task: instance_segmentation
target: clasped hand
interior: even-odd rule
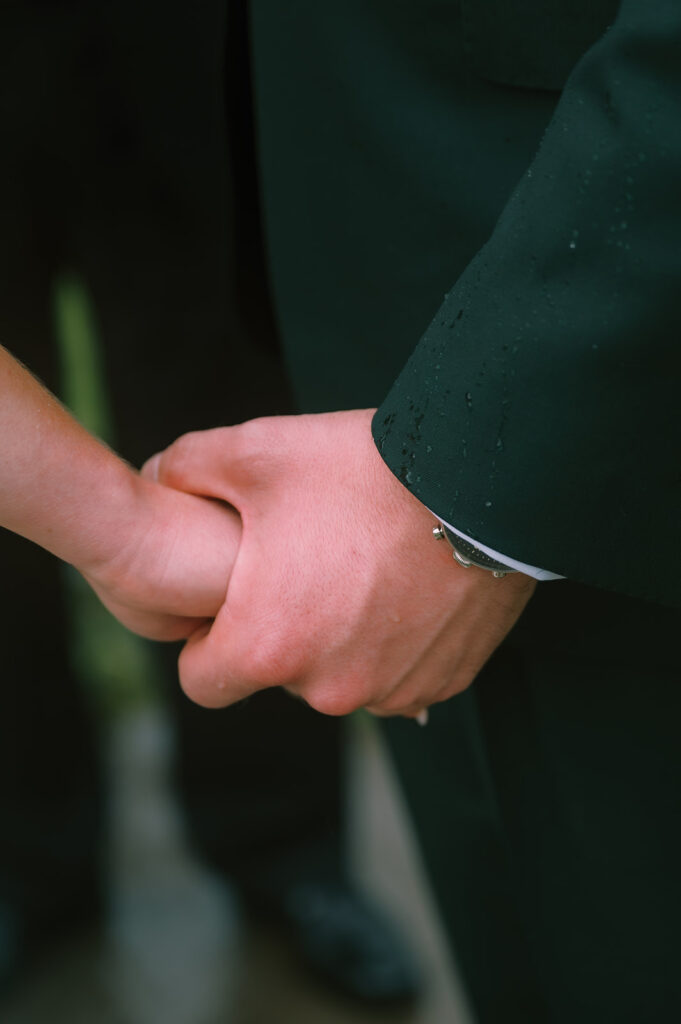
[[[230,574],[239,543],[241,526],[238,514],[224,505],[163,487],[130,472],[126,466],[121,475],[121,485],[114,489],[116,534],[97,559],[77,566],[105,606],[128,628],[148,638],[168,641],[188,638],[198,627],[211,620],[223,603]]]
[[[238,426],[187,434],[146,464],[142,475],[174,489],[218,500],[236,509],[241,517],[241,539],[221,607],[189,636],[178,662],[182,687],[192,699],[211,708],[231,704],[262,688],[282,685],[321,712],[340,716],[363,706],[377,714],[415,716],[423,709],[466,688],[515,622],[535,587],[531,579],[518,575],[499,580],[480,570],[457,567],[447,550],[432,539],[433,517],[393,476],[378,454],[371,436],[371,409],[338,413],[260,419]]]

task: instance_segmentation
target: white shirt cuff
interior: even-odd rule
[[[566,578],[558,574],[516,560],[498,552],[470,537],[433,513],[440,522],[455,534],[492,558],[506,565],[539,581],[546,581]]]

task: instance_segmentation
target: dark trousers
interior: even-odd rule
[[[437,893],[439,905],[481,1022],[637,1021],[670,1019],[679,1003],[675,932],[681,898],[677,864],[681,846],[681,770],[677,726],[681,712],[681,666],[676,645],[678,612],[566,582],[541,584],[515,631],[466,693],[433,709],[427,730],[411,730],[408,722],[392,721],[386,724]]]

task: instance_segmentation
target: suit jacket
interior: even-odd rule
[[[448,521],[500,551],[588,583],[679,604],[681,483],[677,458],[681,429],[677,398],[681,364],[676,286],[681,268],[680,21],[676,3],[627,0],[618,16],[616,3],[463,1],[345,3],[274,5],[253,3],[258,116],[272,276],[284,339],[304,407],[317,409],[379,403],[446,291],[450,293],[376,418],[376,437],[389,466],[418,497]]]
[[[681,520],[679,385],[681,381],[681,312],[676,295],[681,273],[681,10],[677,3],[626,1],[613,25],[575,64],[537,153],[513,191],[489,239],[460,277],[376,419],[376,433],[386,460],[424,502],[450,521],[500,550],[582,581],[680,606],[681,544],[674,538]],[[507,49],[498,54],[493,49],[493,70],[504,74]]]

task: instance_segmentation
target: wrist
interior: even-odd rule
[[[97,484],[92,489],[91,500],[78,512],[83,524],[77,551],[68,559],[85,577],[102,578],[120,575],[137,560],[151,526],[152,509],[145,493],[144,483],[136,472],[112,453],[107,453],[110,457],[96,474]]]
[[[119,491],[111,506],[111,533],[115,542],[100,551],[97,561],[79,569],[101,596],[106,593],[108,600],[172,616],[213,617],[222,603],[240,538],[241,526],[238,514],[221,504],[164,486],[128,470],[128,476],[119,478]]]

